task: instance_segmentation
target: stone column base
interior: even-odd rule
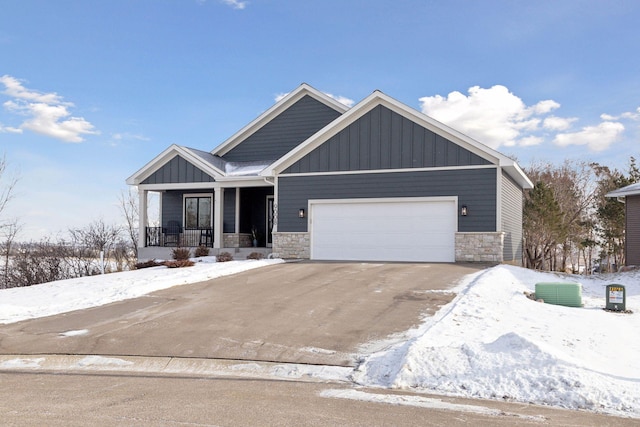
[[[223,240],[223,248],[235,248],[252,247],[252,241],[250,233],[224,233]]]
[[[310,237],[308,232],[273,232],[273,247],[272,249],[273,257],[281,258],[308,259],[310,258]]]
[[[455,236],[455,258],[456,262],[478,262],[503,263],[504,237],[504,232],[458,232]]]

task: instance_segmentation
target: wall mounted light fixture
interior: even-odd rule
[[[461,208],[461,216],[467,216],[468,212],[468,209],[466,205],[463,205]]]
[[[306,209],[303,208],[299,209],[299,218],[305,218],[305,210]]]

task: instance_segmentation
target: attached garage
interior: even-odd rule
[[[309,223],[310,227],[311,259],[320,260],[406,261],[427,262],[455,262],[455,234],[457,230],[457,198],[428,197],[426,198],[409,198],[314,200],[309,200]]]

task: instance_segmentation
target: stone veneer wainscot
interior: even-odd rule
[[[273,232],[273,256],[281,258],[310,259],[310,238],[308,232]]]
[[[503,255],[504,243],[504,232],[458,232],[455,236],[455,256],[456,262],[479,262],[502,263],[504,259]]]

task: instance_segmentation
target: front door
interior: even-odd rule
[[[269,195],[266,199],[266,207],[267,205],[266,214],[266,247],[272,247],[272,233],[274,222],[274,195]]]

